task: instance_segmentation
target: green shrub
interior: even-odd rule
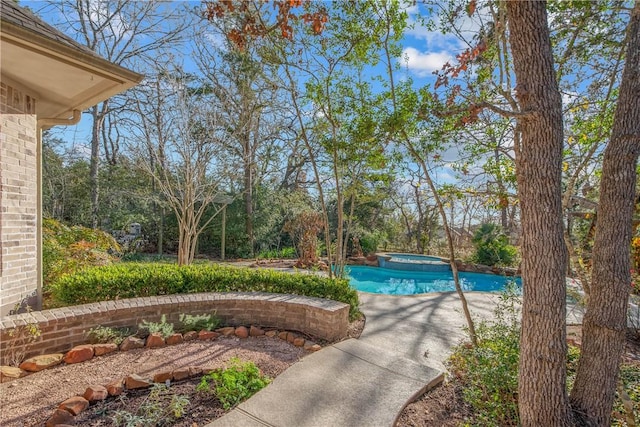
[[[457,376],[463,387],[463,399],[474,408],[477,425],[488,426],[518,426],[517,389],[520,327],[517,309],[518,299],[514,287],[510,287],[501,297],[501,301],[495,313],[496,321],[482,321],[476,327],[478,346],[461,345],[455,348],[448,362],[450,371]]]
[[[113,237],[102,231],[78,226],[69,227],[53,219],[44,219],[42,232],[43,236],[43,280],[45,287],[52,283],[62,275],[74,272],[85,267],[111,264],[115,259],[114,254],[120,252],[120,247]]]
[[[485,223],[475,232],[472,241],[475,246],[475,252],[472,258],[473,262],[489,266],[500,265],[511,266],[516,260],[517,251],[515,247],[509,244],[507,236],[503,234],[500,228],[496,224]]]
[[[375,253],[380,245],[384,238],[378,230],[374,232],[365,232],[360,236],[359,241],[360,246],[364,255],[366,256]]]
[[[114,343],[117,345],[121,344],[124,339],[128,336],[132,334],[131,330],[127,328],[115,328],[103,326],[97,326],[90,329],[87,333],[87,338],[90,344]]]
[[[181,324],[180,331],[182,332],[197,331],[206,330],[210,331],[215,329],[221,324],[221,320],[213,314],[205,314],[195,315],[185,314],[181,314],[179,318]]]
[[[62,277],[51,286],[52,297],[59,302],[68,305],[118,299],[181,293],[185,292],[183,276],[175,265],[165,264],[132,264],[121,263],[112,265],[85,269]]]
[[[138,326],[138,333],[145,337],[152,334],[156,333],[160,333],[164,339],[174,334],[174,325],[171,323],[167,323],[166,319],[166,315],[162,314],[160,322],[151,322],[144,320]]]
[[[296,258],[297,256],[295,248],[291,247],[285,247],[279,250],[277,249],[263,250],[258,254],[257,258],[262,259],[287,259]]]
[[[63,276],[52,285],[52,295],[59,304],[71,305],[126,298],[183,293],[210,292],[264,292],[302,295],[330,299],[350,304],[350,318],[355,318],[358,314],[358,298],[356,290],[351,288],[347,279],[331,279],[313,274],[294,274],[265,269],[240,268],[215,264],[200,264],[180,267],[174,264],[155,264],[122,263],[112,265],[85,269],[74,274]]]
[[[242,362],[237,358],[232,358],[230,366],[224,369],[215,370],[204,376],[196,389],[198,392],[207,393],[214,393],[223,405],[224,409],[228,410],[245,400],[269,384],[270,379],[262,375],[257,366],[252,362]]]

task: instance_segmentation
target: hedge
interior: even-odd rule
[[[176,265],[152,263],[122,263],[105,266],[88,268],[59,278],[51,287],[51,295],[56,302],[65,305],[72,305],[127,298],[186,293],[209,292],[262,292],[292,294],[323,298],[344,302],[350,305],[350,318],[354,318],[359,314],[357,292],[351,287],[347,279],[332,279],[313,274],[294,274],[265,269],[242,268],[212,264],[199,264],[180,267]]]

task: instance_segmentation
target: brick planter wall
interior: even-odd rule
[[[346,337],[348,324],[349,304],[324,299],[294,295],[261,293],[231,293],[208,293],[173,295],[127,299],[88,304],[7,316],[0,319],[0,356],[11,344],[10,329],[29,323],[37,323],[42,333],[40,337],[26,349],[26,356],[66,351],[77,345],[86,343],[86,333],[95,326],[126,327],[136,327],[144,320],[158,322],[164,313],[168,322],[179,324],[179,314],[203,314],[215,312],[224,324],[233,326],[253,324],[280,329],[297,331],[330,341]]]

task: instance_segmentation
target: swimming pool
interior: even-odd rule
[[[406,261],[423,262],[427,261],[434,262],[443,262],[441,258],[433,256],[416,254],[400,253],[387,253],[386,255],[390,256],[393,259]]]
[[[348,266],[348,274],[351,285],[359,291],[374,293],[394,295],[407,295],[437,292],[450,292],[455,290],[452,273],[448,271],[433,272],[407,271],[376,267],[356,266]],[[503,290],[507,282],[514,281],[520,286],[521,278],[507,277],[496,275],[477,273],[459,272],[461,288],[465,291],[475,291],[498,292]]]
[[[421,272],[450,272],[451,268],[448,262],[444,262],[441,258],[433,256],[416,254],[400,253],[378,253],[377,255],[379,267],[388,269]]]

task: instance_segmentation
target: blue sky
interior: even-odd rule
[[[405,35],[403,42],[403,50],[402,57],[396,59],[403,65],[414,80],[416,86],[434,82],[433,72],[441,68],[443,64],[454,59],[457,54],[463,51],[465,47],[459,39],[452,35],[445,35],[438,31],[428,29],[420,23],[419,16],[427,12],[422,5],[408,1],[405,9],[409,16],[409,21],[413,26]],[[80,155],[84,153],[88,156],[91,120],[87,114],[83,114],[81,122],[76,126],[55,129],[56,135],[67,141],[70,147]],[[62,16],[56,16],[57,12],[50,8],[43,9],[47,3],[40,1],[21,1],[20,4],[30,7],[34,11],[48,11],[40,16],[47,22],[53,25],[64,20]],[[465,14],[462,18],[461,25],[466,34],[470,34],[477,30],[477,26]],[[167,7],[175,7],[182,6],[186,3],[195,7],[200,4],[199,0],[188,2],[175,2],[167,3]],[[187,54],[184,54],[184,65],[187,70],[195,66]],[[77,39],[77,34],[66,32],[70,36]],[[451,152],[451,156],[458,153]]]

